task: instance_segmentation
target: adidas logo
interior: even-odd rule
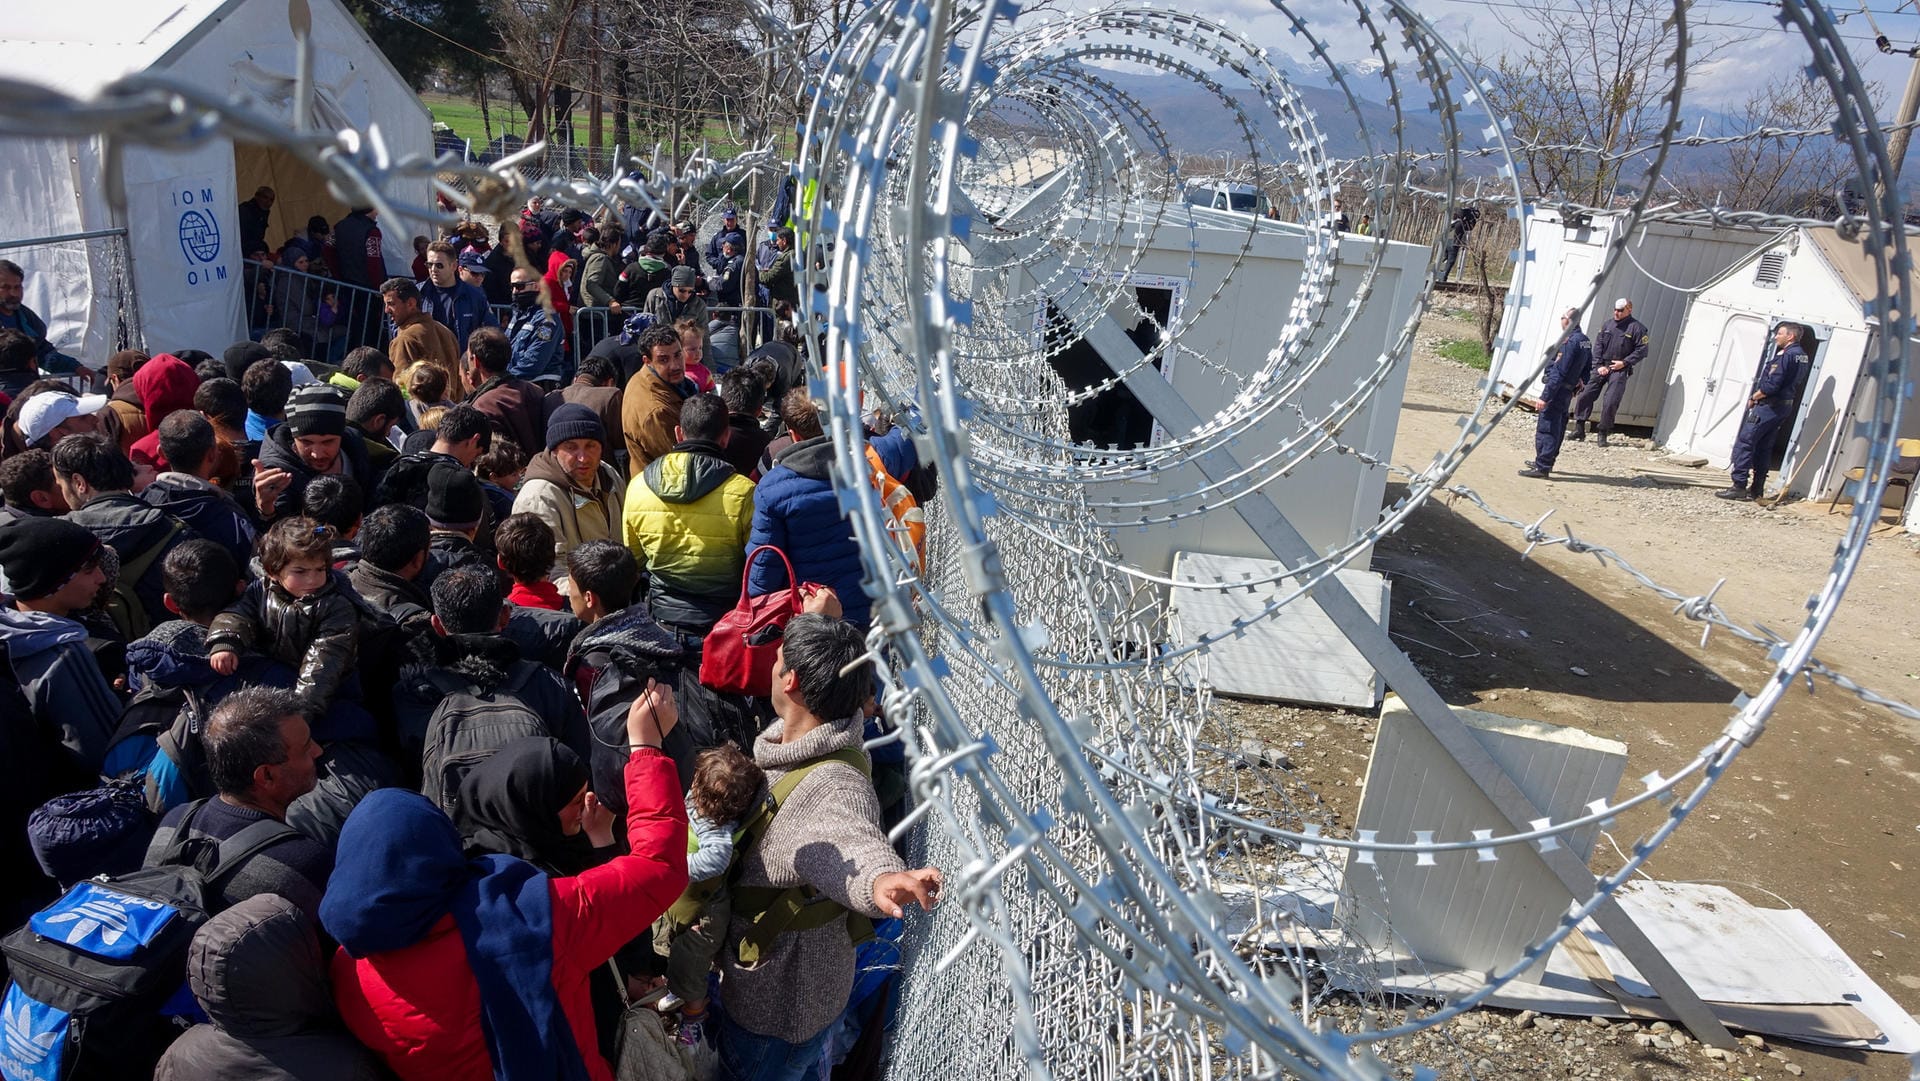
[[[7,1071],[9,1075],[26,1074],[47,1058],[62,1035],[58,1028],[42,1033],[34,1032],[32,1011],[26,1000],[9,996],[11,1001],[4,1007],[4,1043]]]
[[[129,915],[124,908],[110,901],[99,899],[90,899],[47,918],[47,924],[73,923],[72,927],[67,930],[65,940],[68,945],[77,945],[97,933],[102,944],[109,946],[116,944],[129,929]]]

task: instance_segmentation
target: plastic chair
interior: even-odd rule
[[[1895,442],[1899,458],[1893,463],[1892,471],[1887,483],[1889,488],[1897,486],[1905,488],[1906,493],[1900,505],[1896,521],[1904,520],[1913,496],[1916,474],[1920,472],[1920,439],[1900,439]],[[1856,467],[1846,471],[1847,482],[1859,482],[1864,480],[1867,472],[1865,467]],[[1829,504],[1829,514],[1834,509],[1840,497],[1848,491],[1848,484],[1843,484],[1838,488]]]

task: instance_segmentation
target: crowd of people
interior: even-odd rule
[[[479,244],[437,240],[420,247],[422,277],[379,284],[390,330],[332,357],[318,320],[281,297],[279,324],[224,348],[60,359],[19,299],[20,267],[0,263],[0,691],[0,839],[9,973],[0,1074],[12,1077],[311,1078],[613,1078],[636,1010],[653,1011],[670,1047],[714,1057],[725,1077],[859,1076],[883,1055],[891,1000],[885,969],[906,908],[938,900],[940,872],[908,866],[887,836],[908,802],[899,750],[862,748],[879,734],[862,555],[836,494],[824,403],[808,394],[795,328],[745,356],[723,356],[702,300],[695,261],[736,276],[746,242],[733,225],[697,254],[691,232],[651,235],[622,269],[623,225],[550,219],[536,201],[519,222],[526,263]],[[735,608],[790,588],[803,610],[780,626],[768,695],[701,679],[703,655]],[[167,931],[103,913],[130,897],[163,897],[201,922],[176,953],[186,982],[107,1002],[89,964],[165,965]],[[872,479],[896,514],[935,496],[936,478],[889,416],[866,417]],[[368,271],[380,254],[373,214],[359,212],[330,231],[319,218],[280,254]],[[566,364],[556,311],[573,292],[624,315],[619,329]],[[769,268],[790,267],[791,233],[775,231]],[[497,281],[516,314],[500,327],[488,301]]]
[[[474,330],[491,325],[505,330],[514,353],[513,375],[533,382],[570,383],[579,362],[604,338],[631,337],[648,326],[696,327],[705,355],[724,366],[738,365],[741,318],[749,312],[763,332],[792,319],[799,300],[794,271],[796,237],[790,226],[770,223],[752,251],[736,207],[721,207],[716,233],[702,242],[694,223],[636,211],[597,220],[577,210],[550,211],[538,197],[492,230],[471,221],[450,229],[437,239],[415,235],[411,278],[388,278],[385,241],[375,209],[357,208],[335,224],[315,215],[276,248],[266,240],[275,192],[264,186],[240,206],[249,326],[255,338],[274,330],[291,331],[304,356],[339,365],[350,350],[391,337],[390,357],[402,369],[418,358],[434,358],[450,369]],[[605,318],[576,327],[573,313],[583,308],[604,312]]]

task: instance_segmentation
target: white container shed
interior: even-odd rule
[[[1779,322],[1794,321],[1810,328],[1811,373],[1791,435],[1776,451],[1781,460],[1773,472],[1775,481],[1807,499],[1829,500],[1845,480],[1845,470],[1865,464],[1868,443],[1853,433],[1879,392],[1877,380],[1863,370],[1880,331],[1879,321],[1864,311],[1878,295],[1873,263],[1858,243],[1843,241],[1832,229],[1799,227],[1716,278],[1694,298],[1681,337],[1679,358],[1670,373],[1656,441],[1669,451],[1704,455],[1715,469],[1728,466],[1755,370]],[[1920,414],[1910,408],[1903,412],[1901,438],[1920,437]]]
[[[1225,211],[1182,206],[1148,233],[1126,281],[1144,296],[1157,293],[1178,326],[1178,345],[1161,371],[1201,417],[1210,419],[1234,405],[1242,379],[1261,368],[1287,328],[1288,311],[1306,268],[1310,231],[1299,225]],[[1328,342],[1351,305],[1362,304],[1350,330],[1294,397],[1318,409],[1339,400],[1376,366],[1415,306],[1429,250],[1416,245],[1387,241],[1381,248],[1379,271],[1363,304],[1359,301],[1360,270],[1374,248],[1370,239],[1349,233],[1340,240],[1340,270],[1334,277],[1317,342]],[[1321,452],[1285,475],[1269,479],[1263,487],[1315,549],[1326,552],[1349,541],[1376,522],[1386,495],[1387,471],[1347,454]],[[1271,558],[1267,549],[1233,511],[1219,508],[1191,520],[1120,530],[1114,540],[1128,560],[1162,574],[1171,569],[1175,552],[1184,550],[1253,558]],[[1383,461],[1391,460],[1406,380],[1406,365],[1395,365],[1381,385],[1338,435],[1339,442]],[[1255,462],[1301,428],[1293,411],[1279,408],[1241,434],[1233,448],[1244,462]],[[1199,467],[1189,464],[1149,479],[1091,486],[1096,497],[1126,498],[1131,487],[1171,494],[1203,485]],[[1146,213],[1125,223],[1125,235],[1145,231]],[[1365,570],[1370,556],[1363,553],[1351,566]],[[1218,289],[1224,291],[1201,312],[1201,303]]]
[[[266,240],[276,248],[315,213],[336,222],[349,209],[331,196],[320,177],[285,151],[216,137],[179,152],[122,143],[117,182],[100,135],[0,139],[0,253],[27,271],[27,304],[48,321],[50,341],[90,365],[102,364],[119,336],[157,351],[196,347],[216,353],[245,334],[237,205],[263,184],[277,189]],[[87,99],[122,77],[138,73],[161,74],[291,124],[295,48],[287,0],[72,0],[61,4],[12,4],[0,26],[0,75]],[[432,153],[429,112],[339,0],[301,0],[311,14],[317,123],[325,127],[378,125],[394,154]],[[404,275],[411,265],[412,223],[385,222],[383,254],[390,270]],[[423,179],[396,186],[393,195],[425,206],[431,186]],[[118,331],[125,307],[137,311],[137,325]]]
[[[1619,424],[1655,426],[1691,293],[1767,243],[1778,232],[1648,223],[1637,231],[1582,317],[1587,334],[1596,337],[1616,298],[1624,296],[1634,302],[1634,315],[1649,328],[1650,352],[1629,380],[1618,416]],[[1492,377],[1505,393],[1538,396],[1539,382],[1526,376],[1562,335],[1560,313],[1585,301],[1612,237],[1626,225],[1624,213],[1566,219],[1556,210],[1534,209],[1528,223],[1528,264],[1523,296],[1508,300],[1521,305],[1513,349],[1500,352]]]

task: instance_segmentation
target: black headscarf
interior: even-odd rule
[[[591,845],[582,833],[570,837],[563,833],[558,814],[590,780],[589,767],[575,752],[551,737],[530,737],[507,743],[462,779],[454,816],[469,859],[487,853],[513,855],[562,874],[576,873],[590,861]]]

